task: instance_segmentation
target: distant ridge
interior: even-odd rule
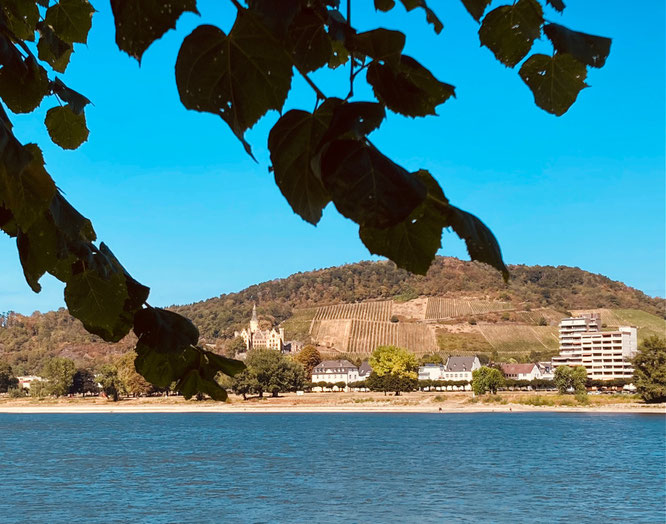
[[[480,346],[486,351],[497,349],[487,341],[504,340],[495,343],[500,351],[515,348],[527,351],[530,345],[521,338],[514,340],[496,325],[485,327],[483,322],[503,322],[510,309],[509,322],[515,323],[515,332],[534,333],[535,340],[546,348],[554,347],[543,328],[535,325],[540,316],[534,311],[541,308],[550,325],[566,313],[575,310],[638,310],[648,316],[634,315],[630,318],[647,319],[653,328],[663,321],[666,302],[603,276],[567,266],[509,266],[512,280],[506,285],[498,272],[482,264],[439,256],[426,276],[414,276],[388,262],[362,262],[302,273],[251,286],[237,293],[231,293],[192,304],[170,307],[192,319],[207,342],[226,339],[249,320],[252,304],[256,301],[262,325],[284,325],[288,337],[303,338],[310,334],[316,308],[320,306],[390,300],[395,304],[407,304],[416,297],[431,298],[424,320],[442,322],[444,327],[436,327],[432,339],[419,326],[400,330],[389,326],[384,330],[398,342],[413,340],[424,351],[437,343],[441,349]],[[40,370],[44,360],[55,355],[68,356],[81,365],[93,366],[131,348],[135,342],[131,335],[117,344],[109,344],[88,333],[62,308],[58,311],[28,316],[13,314],[0,331],[0,359],[9,361],[20,373]],[[481,320],[480,328],[471,334],[456,327],[476,316]],[[456,320],[434,319],[455,306]],[[366,335],[359,330],[361,319],[351,327],[359,341]],[[363,347],[369,347],[375,339],[370,339]]]

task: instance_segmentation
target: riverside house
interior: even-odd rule
[[[312,379],[312,383],[323,382],[327,382],[333,384],[337,382],[344,382],[347,384],[359,381],[359,368],[347,360],[325,360],[313,368]]]
[[[508,379],[519,380],[525,380],[529,381],[542,378],[542,374],[538,365],[534,363],[522,364],[512,364],[504,363],[500,364],[501,370]]]
[[[465,381],[472,382],[472,372],[482,366],[478,358],[475,354],[474,356],[450,356],[447,360],[446,365],[434,364],[428,364],[419,367],[418,374],[419,380]]]

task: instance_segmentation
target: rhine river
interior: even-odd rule
[[[659,415],[621,415],[542,413],[428,414],[188,414],[0,414],[0,522],[32,522],[263,523],[488,522],[601,522],[663,523],[666,519],[666,417]]]

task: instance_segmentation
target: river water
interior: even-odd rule
[[[129,522],[246,523],[257,522],[360,523],[393,522],[605,522],[666,523],[666,417],[659,415],[631,415],[530,413],[429,414],[186,414],[0,414],[0,522]]]

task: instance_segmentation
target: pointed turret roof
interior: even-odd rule
[[[254,303],[252,313],[252,321],[258,321],[256,309],[256,303]]]

